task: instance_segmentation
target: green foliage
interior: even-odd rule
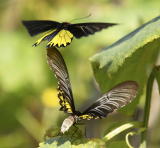
[[[120,148],[124,148],[128,146],[127,145],[125,141],[111,141],[112,138],[125,131],[130,129],[137,128],[141,127],[141,123],[137,122],[133,122],[129,123],[126,123],[114,129],[110,132],[105,135],[102,139],[93,139],[95,138],[89,139],[84,137],[81,130],[79,128],[78,130],[74,127],[71,128],[68,132],[63,135],[64,134],[60,134],[62,135],[55,133],[52,135],[52,139],[51,137],[47,137],[47,138],[45,141],[45,142],[39,144],[39,148],[71,148],[69,147],[78,148],[84,148],[82,147],[90,148],[88,147],[95,148],[114,148],[114,147],[116,148],[117,144],[118,144]],[[55,135],[56,135],[55,138],[54,135]],[[57,136],[58,134],[59,136]]]
[[[90,58],[92,64],[93,70],[95,77],[103,92],[111,88],[120,82],[127,80],[134,80],[138,82],[140,86],[139,95],[141,95],[144,87],[147,81],[148,77],[152,70],[154,66],[157,59],[160,48],[159,46],[160,38],[160,16],[159,16],[155,18],[124,37],[115,43],[110,46],[106,48],[101,52],[97,54]],[[135,107],[138,102],[137,100],[135,101],[129,105],[125,111],[126,112],[130,113],[130,112],[134,111]]]
[[[102,140],[98,139],[87,139],[89,140],[83,139],[81,139],[75,140],[72,144],[69,138],[68,137],[64,137],[64,136],[62,137],[56,137],[48,140],[44,143],[40,143],[40,144],[39,148],[58,148],[56,147],[63,148],[85,148],[83,147],[90,148],[103,148],[105,147],[105,143]]]
[[[142,125],[146,130],[143,131],[141,135],[141,143],[140,148],[146,148],[147,146],[147,131],[149,123],[149,119],[151,104],[152,95],[153,85],[154,79],[157,79],[159,68],[159,66],[155,67],[153,67],[152,72],[151,72],[149,77],[147,81],[146,92],[145,106],[144,110],[143,121],[143,125]]]
[[[105,142],[103,140],[97,139],[89,139],[85,138],[83,132],[78,128],[73,126],[73,128],[72,126],[68,132],[64,134],[58,133],[54,133],[54,135],[52,135],[52,138],[47,136],[46,135],[46,139],[45,142],[41,143],[40,142],[39,148],[58,148],[56,147],[65,148],[71,148],[69,147],[78,148],[83,148],[85,146],[87,148],[91,147],[96,148],[105,147]],[[47,134],[51,135],[48,133],[47,133]],[[56,135],[55,137],[53,136]]]
[[[129,137],[140,134],[146,130],[145,128],[139,128],[136,132],[134,131],[130,132],[126,134],[126,144],[127,144],[129,148],[134,148],[130,143]]]
[[[133,128],[137,127],[135,128],[140,128],[141,127],[141,123],[139,122],[129,122],[131,123],[127,123],[120,126],[112,130],[112,131],[105,135],[103,139],[106,141],[108,141],[114,137],[114,136],[119,134],[124,131],[129,129]]]
[[[106,144],[106,148],[118,148],[116,147],[121,148],[128,148],[128,147],[125,142],[126,141],[114,141],[112,142],[107,145]]]

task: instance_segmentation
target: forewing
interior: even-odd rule
[[[37,35],[37,34],[53,29],[51,30],[57,29],[57,28],[60,24],[60,23],[55,21],[41,20],[33,20],[31,21],[22,21],[23,25],[24,25],[31,36]]]
[[[93,34],[96,32],[101,31],[103,29],[110,27],[117,24],[112,23],[80,23],[78,24],[70,24],[69,28],[67,29],[77,38],[79,38]]]
[[[49,47],[51,48],[47,48],[47,57],[48,63],[51,69],[55,74],[56,79],[57,77],[58,83],[58,92],[59,102],[61,106],[60,110],[71,114],[75,112],[75,109],[73,97],[71,87],[68,71],[64,60],[62,56],[58,50],[54,47]]]
[[[122,83],[121,83],[115,87],[105,94],[94,103],[87,109],[84,111],[80,117],[82,119],[95,119],[105,117],[110,113],[118,109],[123,107],[132,101],[136,96],[138,88],[138,84],[134,81],[127,81]]]

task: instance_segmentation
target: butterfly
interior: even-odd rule
[[[47,59],[49,66],[54,73],[58,81],[58,95],[60,107],[60,110],[65,112],[69,114],[69,115],[63,122],[61,128],[61,133],[64,133],[69,130],[69,129],[72,125],[81,121],[81,120],[100,119],[105,117],[110,113],[111,113],[116,110],[123,107],[132,101],[136,96],[138,88],[138,84],[134,81],[126,81],[121,83],[117,85],[109,91],[104,94],[90,106],[85,110],[82,112],[76,110],[75,108],[72,90],[68,72],[67,67],[63,58],[60,52],[54,47],[49,47],[51,48],[47,48]]]
[[[73,24],[66,22],[60,23],[60,22],[45,20],[33,20],[29,21],[22,21],[23,24],[26,28],[31,36],[37,35],[37,34],[45,32],[45,33],[41,38],[37,40],[33,46],[37,46],[38,45],[43,41],[48,40],[48,42],[47,47],[51,47],[53,46],[60,47],[64,47],[70,44],[73,38],[73,37],[78,38],[84,37],[95,33],[96,32],[100,31],[105,28],[107,28],[111,26],[116,25],[115,23],[98,23],[100,22],[94,23],[83,23]]]

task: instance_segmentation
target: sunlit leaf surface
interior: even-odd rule
[[[160,48],[159,44],[160,42],[160,15],[152,20],[138,28],[121,39],[110,46],[104,49],[99,53],[90,58],[95,77],[103,92],[111,88],[116,84],[123,81],[128,80],[134,80],[138,82],[141,88],[139,92],[139,96],[142,92],[142,89],[146,83],[149,75],[156,62]],[[128,113],[134,110],[135,107],[138,101],[138,99],[133,103],[129,105],[128,106],[127,111]]]

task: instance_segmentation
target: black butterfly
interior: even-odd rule
[[[117,24],[111,23],[87,23],[71,24],[67,22],[60,23],[55,21],[41,20],[34,20],[30,21],[22,21],[23,24],[26,28],[31,36],[33,36],[43,32],[46,32],[38,41],[37,39],[36,43],[33,45],[35,46],[39,45],[42,41],[47,40],[49,41],[47,45],[47,47],[55,46],[60,47],[64,47],[71,43],[73,37],[79,38],[93,34],[105,28],[107,28]],[[47,33],[46,31],[48,31]]]
[[[110,113],[126,105],[132,101],[136,96],[138,88],[138,84],[134,81],[126,81],[122,83],[119,84],[106,93],[96,101],[88,108],[84,111],[82,113],[78,111],[76,111],[74,103],[72,91],[68,72],[65,62],[62,56],[58,50],[54,47],[54,51],[53,48],[48,48],[47,51],[47,57],[48,63],[51,69],[55,74],[56,77],[58,81],[58,96],[60,100],[59,101],[61,107],[60,110],[70,114],[70,116],[64,120],[62,125],[61,128],[61,132],[63,133],[67,131],[74,124],[84,119],[88,120],[92,119],[96,119],[105,117]]]

